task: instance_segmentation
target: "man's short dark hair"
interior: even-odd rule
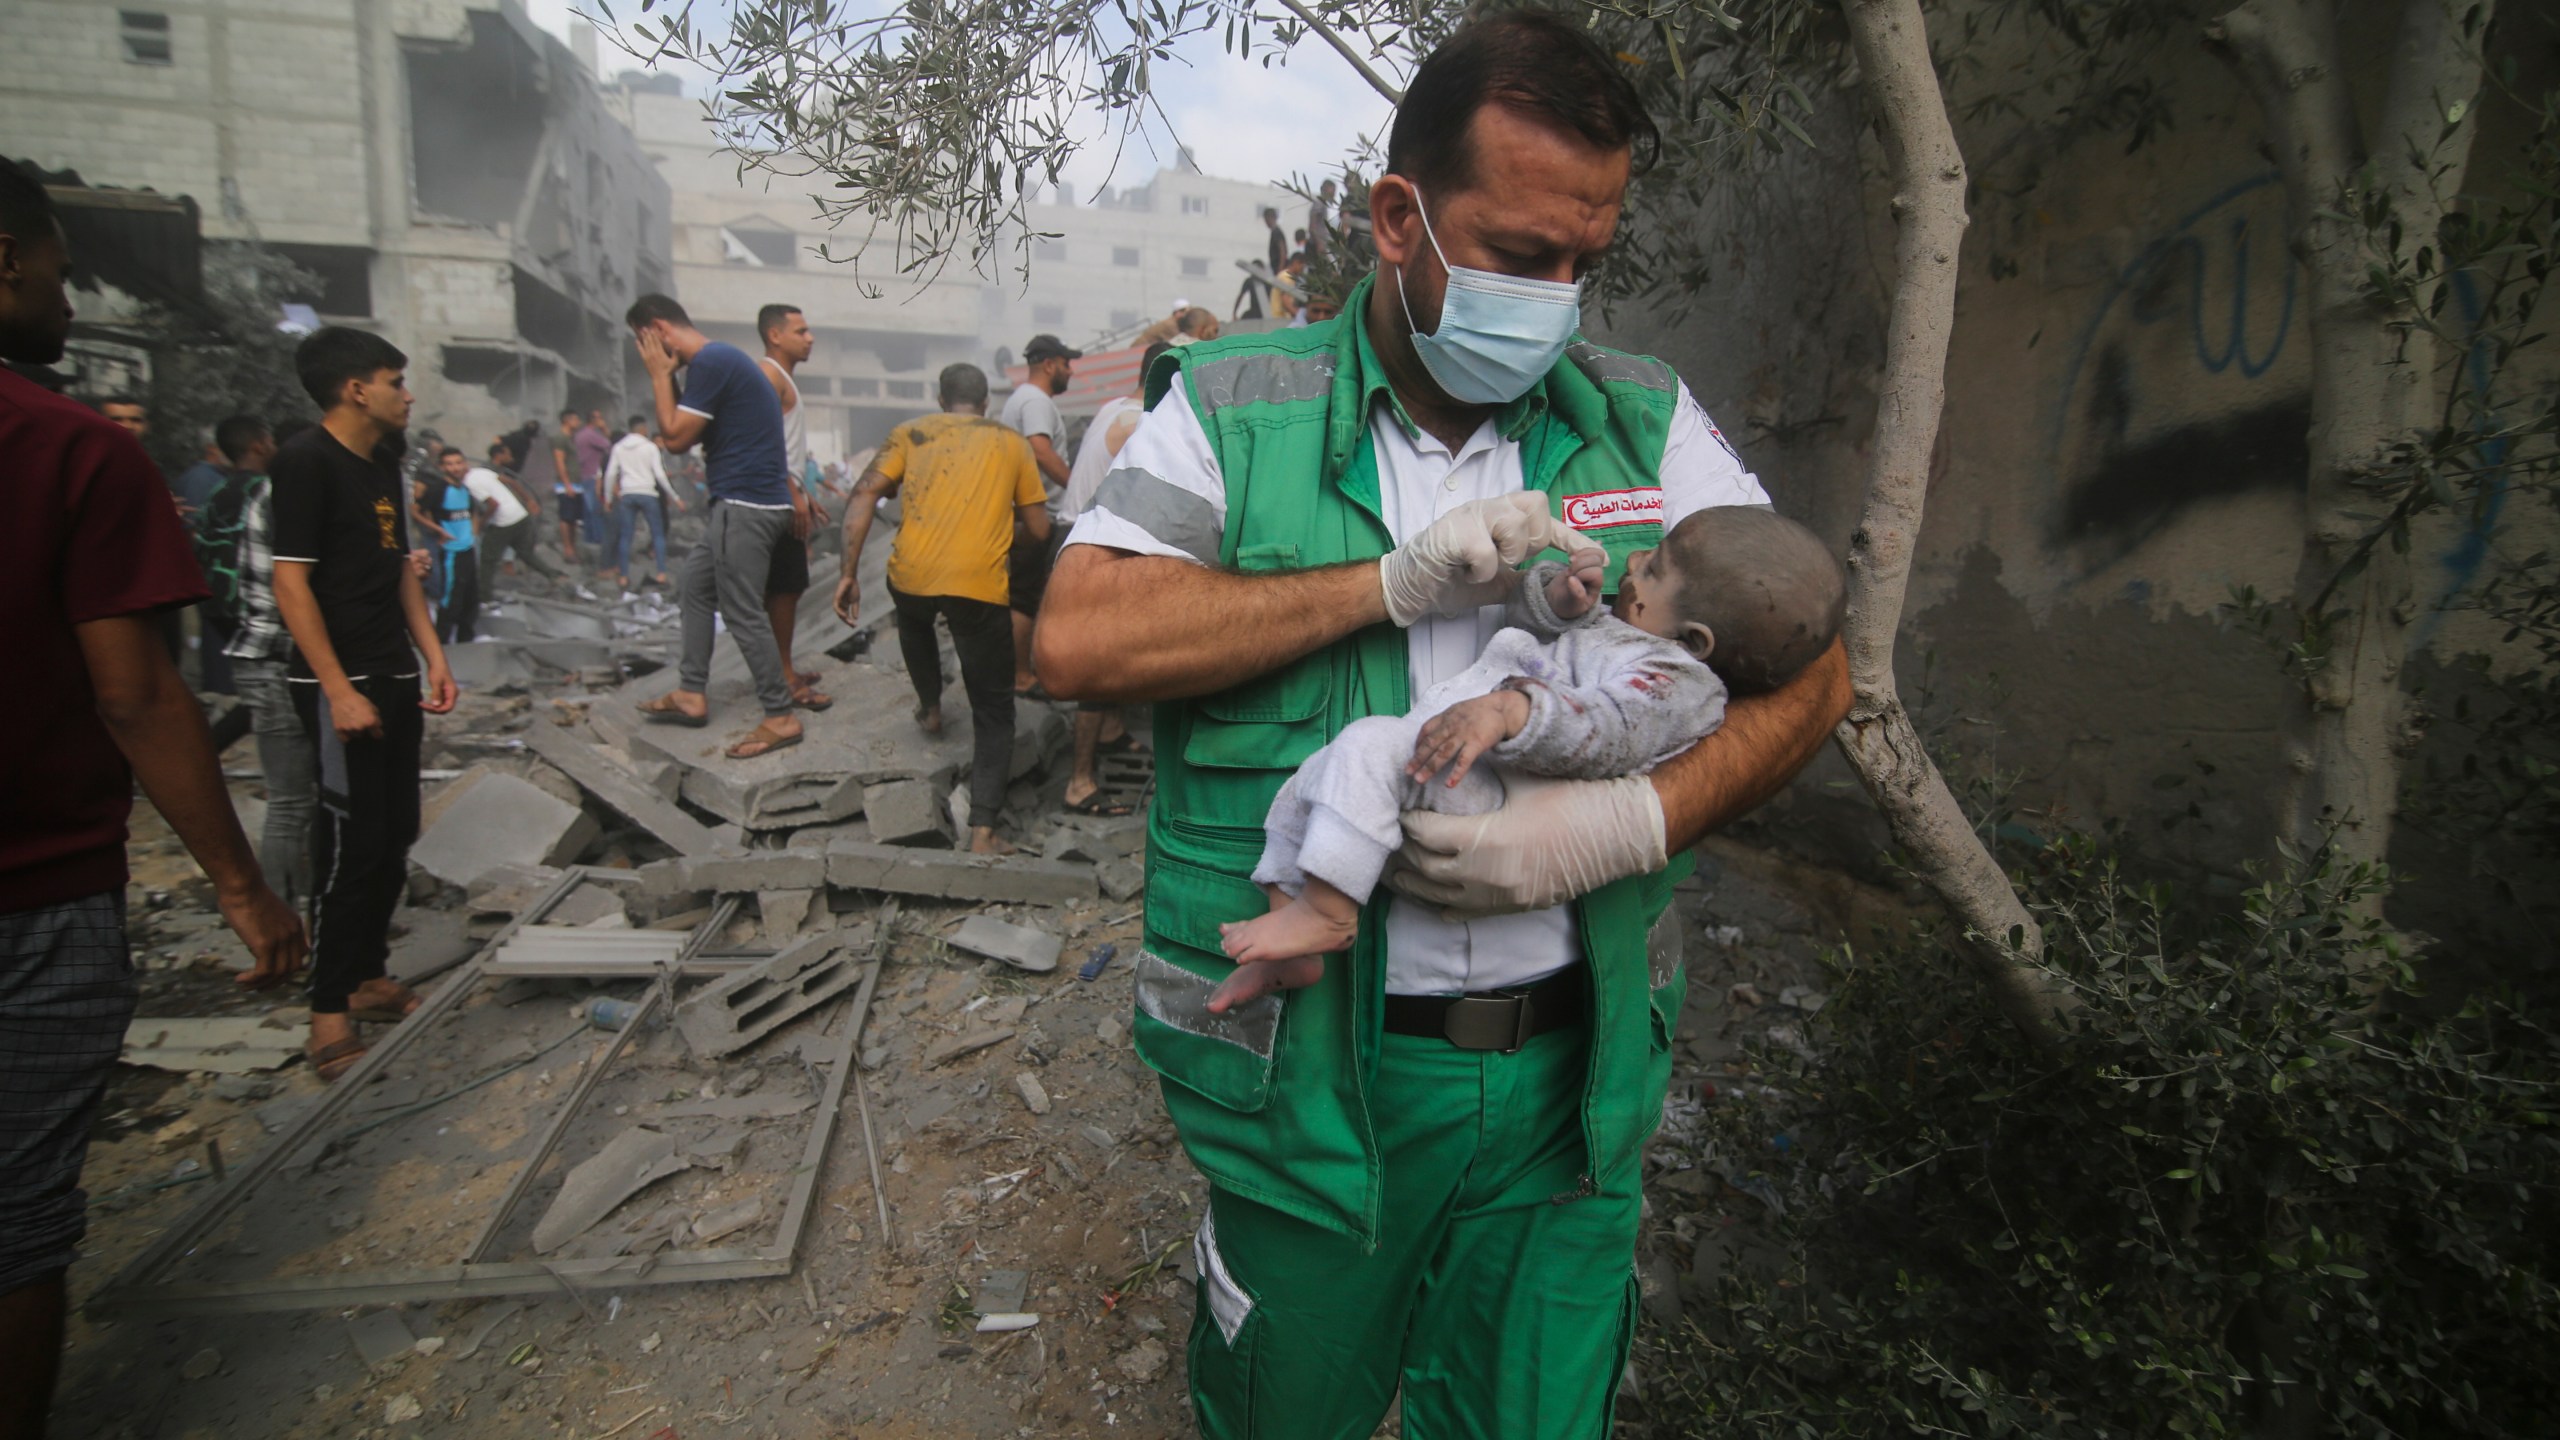
[[[513,447],[506,440],[493,441],[487,448],[487,456],[491,460],[502,464],[512,460],[515,454]]]
[[[583,413],[575,408],[571,407],[562,409],[559,413],[557,418],[563,422],[572,420],[583,419]]]
[[[55,234],[58,223],[56,209],[48,191],[39,180],[16,162],[0,158],[0,231],[27,241],[49,238]]]
[[[1547,10],[1520,10],[1501,13],[1462,27],[1421,62],[1396,110],[1385,169],[1432,191],[1464,189],[1474,179],[1466,135],[1476,111],[1497,104],[1608,149],[1631,148],[1637,174],[1650,167],[1659,154],[1660,134],[1619,62],[1591,38],[1583,26]]]
[[[236,466],[258,442],[269,437],[271,433],[268,423],[262,417],[246,414],[235,414],[218,421],[214,429],[214,444]]]
[[[984,407],[989,397],[989,383],[986,374],[974,364],[963,362],[948,366],[940,372],[938,383],[939,402],[947,407],[956,404]]]
[[[648,423],[648,418],[640,415],[633,415],[628,418],[627,428],[632,431],[642,431]]]
[[[693,323],[683,306],[671,297],[653,292],[640,295],[626,311],[625,322],[627,328],[636,330],[661,321],[690,327]]]
[[[439,464],[447,457],[459,457],[468,459],[467,455],[458,447],[446,445],[438,448],[436,454],[436,459]]]
[[[756,329],[760,340],[766,339],[790,317],[804,313],[799,306],[779,303],[763,305],[757,314]]]
[[[103,410],[104,406],[115,405],[128,406],[145,411],[147,416],[149,409],[148,402],[132,392],[121,391],[108,394],[97,402],[97,408]]]
[[[404,371],[410,361],[402,351],[380,336],[351,327],[327,326],[312,333],[299,344],[295,353],[296,374],[305,392],[323,412],[333,409],[348,380],[368,380],[383,370]]]

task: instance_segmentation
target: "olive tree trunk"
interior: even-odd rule
[[[2363,140],[2343,64],[2334,0],[2245,0],[2208,28],[2261,109],[2285,188],[2293,252],[2305,270],[2313,369],[2305,529],[2293,596],[2315,659],[2287,714],[2277,832],[2305,855],[2326,842],[2344,859],[2380,862],[2388,850],[2402,767],[2413,742],[2402,682],[2414,597],[2409,556],[2395,542],[2365,543],[2388,499],[2377,500],[2372,482],[2390,472],[2394,443],[2439,425],[2441,348],[2402,304],[2385,302],[2369,283],[2372,270],[2434,243],[2446,209],[2462,184],[2473,128],[2465,121],[2482,81],[2481,38],[2494,0],[2405,0],[2372,145]]]
[[[2040,1045],[2057,1044],[2071,997],[2041,965],[2042,933],[1931,760],[1898,694],[1892,662],[1944,399],[1946,359],[1953,322],[1960,244],[1966,225],[1966,172],[1934,69],[1918,0],[1841,0],[1889,165],[1897,236],[1896,277],[1864,508],[1849,556],[1849,612],[1844,634],[1855,698],[1836,738],[1911,864],[1964,928],[1969,952],[2009,1020]]]

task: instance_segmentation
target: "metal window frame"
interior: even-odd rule
[[[573,866],[533,905],[502,927],[467,965],[436,989],[421,1008],[331,1087],[318,1104],[245,1164],[235,1165],[214,1192],[133,1259],[83,1307],[90,1315],[214,1315],[552,1293],[782,1276],[793,1272],[852,1071],[861,1031],[895,930],[896,902],[884,903],[863,980],[846,1010],[843,1029],[818,1062],[832,1065],[773,1245],[763,1247],[554,1261],[492,1262],[482,1258],[605,1073],[641,1026],[672,998],[675,974],[702,955],[738,909],[735,896],[724,900],[692,934],[684,951],[547,1123],[531,1154],[460,1263],[328,1276],[173,1284],[162,1277],[293,1155],[327,1129],[364,1085],[481,984],[495,951],[525,925],[537,922],[583,881],[619,876]]]

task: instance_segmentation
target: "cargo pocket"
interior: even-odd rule
[[[1194,1241],[1193,1256],[1197,1273],[1197,1312],[1188,1349],[1188,1372],[1200,1431],[1206,1440],[1245,1440],[1254,1433],[1255,1361],[1262,1326],[1255,1299],[1232,1277],[1216,1244],[1213,1206],[1204,1215]]]
[[[1234,968],[1219,949],[1218,923],[1263,914],[1269,906],[1260,888],[1245,880],[1157,854],[1150,868],[1149,948],[1142,949],[1132,969],[1136,1003],[1132,1037],[1141,1059],[1163,1077],[1231,1110],[1251,1114],[1267,1105],[1286,1000],[1282,993],[1267,994],[1217,1015],[1207,1011],[1208,999]]]

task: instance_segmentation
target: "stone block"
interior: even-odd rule
[[[867,786],[861,800],[871,843],[894,846],[949,847],[951,838],[942,824],[936,786],[927,780],[902,780]]]
[[[530,782],[506,773],[485,773],[449,803],[410,851],[411,860],[441,880],[465,887],[500,865],[557,866],[573,863],[601,833],[601,827],[579,807],[561,801]]]
[[[1019,856],[993,857],[842,841],[830,846],[826,854],[827,883],[838,887],[887,893],[999,903],[1061,904],[1097,898],[1099,892],[1093,869]]]
[[[1145,872],[1142,863],[1134,858],[1123,857],[1103,862],[1095,871],[1097,882],[1104,894],[1112,900],[1125,900],[1142,893],[1145,883]]]

